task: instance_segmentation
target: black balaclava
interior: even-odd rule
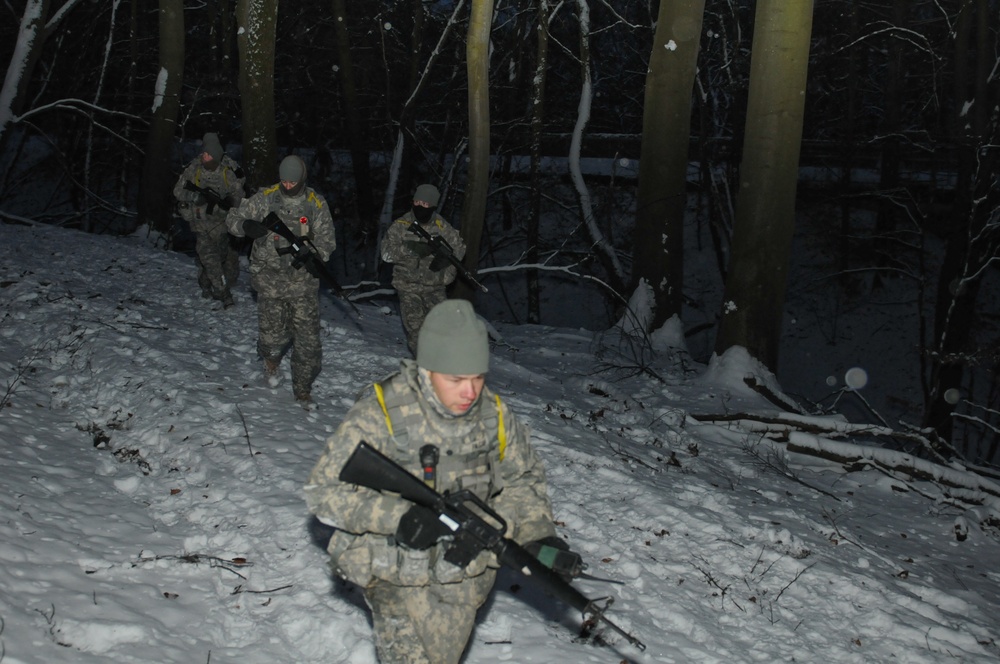
[[[415,219],[422,224],[426,224],[433,216],[435,209],[434,207],[426,207],[418,205],[412,205],[412,212]]]

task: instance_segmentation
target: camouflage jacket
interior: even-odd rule
[[[461,416],[442,414],[444,408],[427,398],[433,388],[418,376],[418,368],[413,360],[403,360],[400,372],[379,384],[383,399],[374,394],[357,401],[328,442],[326,450],[310,474],[305,492],[308,507],[322,522],[336,528],[328,546],[333,567],[339,575],[365,588],[376,579],[403,586],[456,582],[481,574],[497,564],[492,552],[484,552],[463,570],[443,560],[443,543],[424,552],[397,547],[392,537],[399,521],[412,504],[398,496],[338,481],[338,475],[359,442],[366,442],[422,478],[418,449],[427,444],[437,445],[440,454],[436,490],[440,492],[471,489],[508,523],[507,535],[521,544],[555,534],[544,469],[530,442],[530,432],[487,387],[470,410]]]
[[[336,247],[335,233],[331,212],[324,198],[310,187],[305,187],[298,195],[289,197],[280,192],[281,183],[262,189],[230,210],[226,220],[230,234],[244,238],[243,221],[248,218],[262,221],[274,211],[294,234],[311,240],[325,264]],[[254,241],[250,259],[251,284],[258,293],[274,298],[292,298],[318,293],[319,280],[302,267],[293,268],[293,256],[289,250],[289,242],[277,234],[270,233]]]
[[[405,245],[409,242],[424,242],[419,236],[408,230],[411,224],[416,223],[412,212],[408,212],[389,226],[382,243],[381,256],[383,261],[394,264],[392,284],[397,290],[418,291],[430,291],[446,286],[455,280],[457,272],[454,266],[449,265],[445,268],[436,272],[429,269],[435,254],[420,257]],[[465,256],[466,246],[459,232],[445,221],[441,216],[435,213],[431,221],[422,226],[433,236],[441,236],[451,246],[456,257],[460,259]]]
[[[173,195],[178,202],[178,210],[183,218],[191,225],[193,231],[198,232],[208,230],[226,221],[226,210],[209,203],[201,193],[184,188],[188,181],[201,188],[210,190],[233,206],[237,205],[244,195],[244,176],[242,170],[233,159],[224,154],[219,167],[211,171],[203,166],[200,155],[189,162],[182,172],[173,189]]]

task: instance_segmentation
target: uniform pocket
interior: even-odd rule
[[[371,557],[371,573],[377,578],[392,582],[396,581],[396,573],[398,568],[396,547],[391,545],[387,537],[367,535],[368,547]]]
[[[421,551],[397,547],[398,565],[398,576],[400,584],[410,586],[422,586],[430,583],[431,557],[432,548]]]
[[[372,561],[369,547],[365,541],[367,537],[359,537],[341,530],[335,530],[328,543],[327,550],[331,558],[331,566],[337,575],[362,587],[367,587],[373,579],[372,568]]]

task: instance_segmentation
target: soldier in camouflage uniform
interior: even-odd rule
[[[258,351],[263,360],[265,375],[275,385],[280,360],[291,343],[292,348],[291,361],[292,385],[295,398],[305,405],[311,404],[311,386],[321,369],[322,350],[319,332],[319,274],[311,264],[293,266],[293,257],[287,240],[267,230],[261,222],[273,211],[296,236],[310,239],[323,261],[327,261],[336,246],[332,215],[324,197],[306,185],[306,165],[300,157],[292,155],[282,161],[279,168],[280,183],[262,189],[230,210],[227,220],[229,232],[238,237],[248,236],[254,238],[250,260],[251,285],[257,293],[259,326]]]
[[[230,288],[237,280],[239,269],[238,254],[226,225],[227,209],[237,205],[244,195],[244,177],[242,169],[226,154],[216,133],[205,133],[202,142],[203,151],[186,166],[176,183],[173,191],[181,217],[188,222],[196,238],[196,253],[199,266],[198,280],[204,297],[217,299],[227,308],[234,304]],[[197,191],[193,187],[209,190],[211,194],[218,197],[218,201],[208,200],[205,194]]]
[[[440,196],[438,189],[431,184],[423,184],[416,188],[411,209],[389,227],[383,240],[381,256],[383,261],[394,264],[392,283],[399,296],[401,316],[410,352],[415,355],[418,332],[427,313],[434,306],[446,298],[446,287],[454,281],[457,273],[456,268],[447,262],[436,258],[427,242],[408,230],[411,224],[418,223],[433,236],[440,236],[452,247],[454,255],[460,259],[465,255],[466,245],[457,230],[447,223],[436,211]]]
[[[399,520],[434,514],[398,496],[338,481],[340,470],[362,440],[424,479],[420,448],[433,444],[439,453],[433,488],[441,493],[469,489],[508,522],[507,535],[519,543],[541,540],[568,550],[555,533],[544,469],[531,444],[529,430],[484,383],[490,358],[486,328],[466,300],[447,300],[432,309],[419,333],[417,360],[403,359],[400,371],[375,385],[374,393],[354,405],[328,443],[325,452],[311,473],[305,491],[308,508],[334,531],[327,547],[335,574],[360,586],[372,613],[378,657],[383,664],[457,664],[470,638],[477,609],[485,602],[495,580],[498,563],[491,552],[482,552],[464,569],[445,561],[446,540],[421,550],[410,545]]]

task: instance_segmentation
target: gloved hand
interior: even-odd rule
[[[194,203],[197,206],[205,206],[208,202],[206,198],[203,194],[199,193],[195,198]]]
[[[581,574],[586,567],[579,554],[570,550],[567,542],[556,536],[549,536],[538,540],[527,543],[523,548],[528,552],[536,557],[542,564],[551,569],[568,582]]]
[[[450,265],[450,261],[442,256],[438,255],[430,262],[429,269],[433,272],[438,272],[442,270]]]
[[[433,248],[426,242],[414,241],[407,241],[403,244],[409,251],[422,258],[428,256],[433,252]]]
[[[243,222],[243,231],[246,236],[255,239],[261,238],[268,234],[267,228],[260,222],[254,219],[247,218]]]
[[[400,519],[394,537],[397,543],[407,548],[418,550],[425,550],[437,543],[444,536],[451,533],[438,519],[438,515],[433,511],[419,505],[413,505]]]

